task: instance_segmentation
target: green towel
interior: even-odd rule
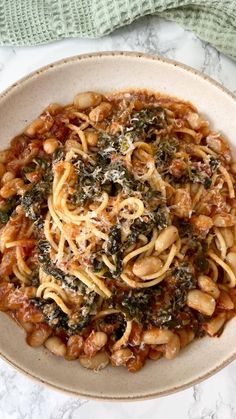
[[[110,33],[115,29],[128,24],[142,16],[151,14],[156,15],[178,22],[186,28],[193,30],[199,37],[215,46],[219,50],[236,59],[236,0],[126,0],[0,0],[0,45],[30,45],[41,44],[65,38],[77,37],[96,38]]]

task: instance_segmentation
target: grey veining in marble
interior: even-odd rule
[[[101,419],[107,418],[114,419],[139,419],[147,417],[151,419],[236,419],[236,361],[211,378],[196,386],[174,395],[150,401],[128,403],[108,403],[82,400],[55,391],[36,383],[15,370],[0,359],[0,419],[88,419],[92,418]],[[125,28],[120,29],[111,35],[99,40],[67,40],[39,47],[19,48],[4,47],[0,48],[0,90],[4,89],[12,83],[29,72],[50,62],[72,55],[94,51],[115,50],[141,51],[165,56],[187,64],[206,73],[221,83],[236,94],[236,63],[218,52],[208,44],[201,41],[192,33],[183,29],[179,25],[153,17],[146,17]]]

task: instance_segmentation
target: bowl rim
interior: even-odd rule
[[[40,75],[56,67],[61,67],[66,64],[95,58],[112,57],[119,57],[138,58],[148,60],[157,61],[171,65],[175,67],[180,68],[197,76],[201,79],[206,81],[220,90],[236,103],[236,95],[226,88],[221,84],[207,75],[200,71],[195,69],[190,66],[171,59],[156,55],[141,52],[119,51],[101,51],[70,56],[50,63],[35,70],[22,77],[5,89],[0,94],[0,101],[12,93],[16,88],[30,80],[37,78]],[[67,395],[72,395],[83,399],[114,402],[128,401],[130,402],[142,400],[148,400],[173,394],[191,387],[214,375],[236,359],[236,349],[235,353],[216,367],[196,378],[184,384],[175,386],[168,390],[153,392],[149,394],[123,397],[105,396],[102,395],[94,396],[90,394],[82,393],[64,388],[44,380],[32,372],[28,371],[10,359],[0,351],[0,357],[11,366],[31,379],[44,385],[50,388],[50,389],[59,391]]]

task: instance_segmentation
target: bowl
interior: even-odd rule
[[[69,103],[77,92],[91,90],[102,92],[114,91],[132,88],[144,88],[175,96],[193,103],[211,124],[213,129],[221,131],[228,139],[233,150],[236,151],[236,98],[221,86],[206,76],[186,66],[159,57],[136,53],[116,52],[109,52],[77,56],[60,61],[36,71],[13,85],[0,95],[1,150],[7,146],[11,138],[22,130],[28,122],[34,119],[46,105],[52,102]],[[211,375],[232,361],[236,356],[235,336],[236,332],[236,319],[229,322],[220,338],[206,338],[194,341],[191,345],[182,350],[176,359],[170,361],[162,359],[157,362],[148,361],[141,371],[135,374],[128,373],[124,368],[115,368],[109,367],[97,373],[92,372],[81,367],[78,361],[66,361],[50,354],[45,348],[32,348],[26,344],[24,332],[7,315],[0,313],[1,338],[0,343],[0,356],[18,369],[32,377],[55,388],[81,397],[88,398],[118,401],[146,399],[169,394],[195,384]]]

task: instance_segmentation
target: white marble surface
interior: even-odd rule
[[[81,400],[52,390],[32,381],[15,370],[0,359],[0,419],[88,419],[93,418],[100,419],[104,418],[117,419],[141,418],[158,419],[236,419],[236,361],[217,374],[213,377],[194,387],[173,395],[150,401],[127,403],[109,403]],[[141,51],[166,56],[187,64],[208,74],[236,94],[236,63],[219,53],[209,45],[200,41],[193,33],[184,30],[176,24],[164,21],[154,17],[149,17],[139,21],[128,27],[119,30],[110,36],[97,40],[67,40],[44,46],[25,48],[0,47],[0,87],[1,91],[18,79],[37,68],[46,64],[65,57],[82,53],[106,50],[118,50]]]

